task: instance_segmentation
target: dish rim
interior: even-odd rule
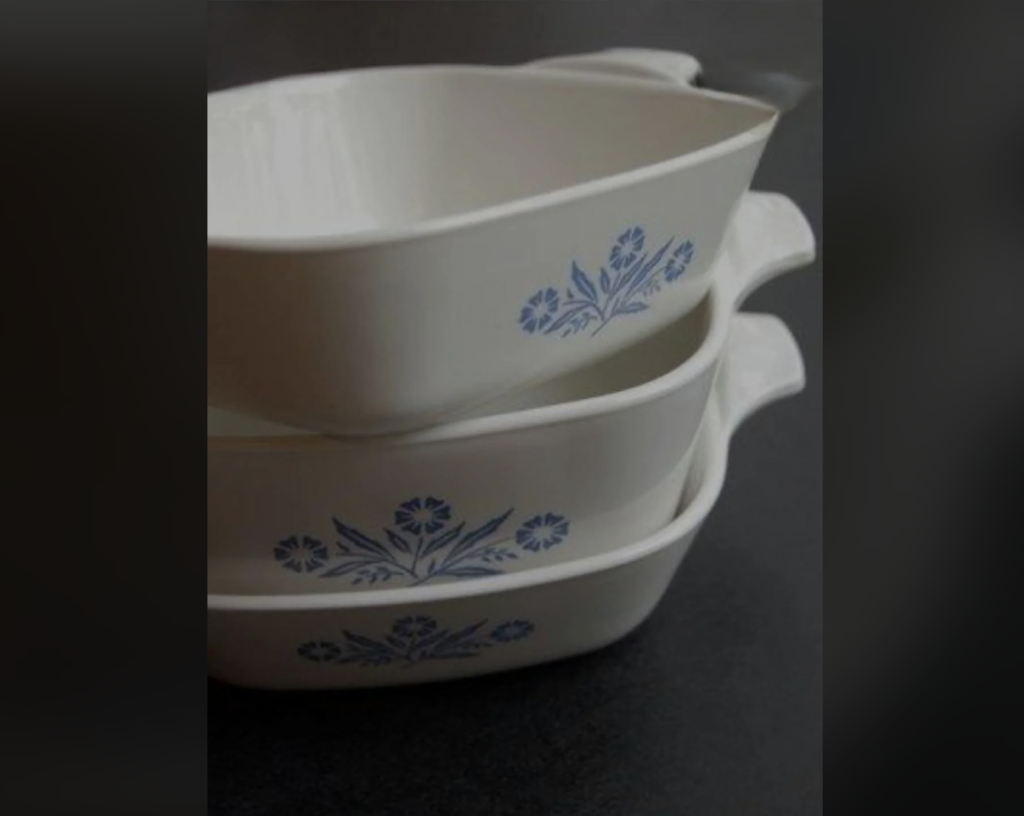
[[[274,236],[232,235],[208,230],[208,251],[310,253],[372,248],[455,233],[474,227],[595,197],[614,190],[636,186],[664,175],[698,165],[768,139],[779,121],[779,111],[759,101],[740,96],[639,77],[570,71],[540,66],[482,66],[446,64],[415,66],[382,66],[321,73],[304,73],[225,89],[208,94],[208,116],[210,102],[259,93],[269,93],[282,88],[321,85],[334,89],[361,75],[378,74],[415,74],[444,73],[513,76],[521,75],[544,81],[588,84],[597,86],[653,89],[669,94],[700,97],[762,111],[768,116],[764,121],[725,139],[683,155],[562,188],[450,215],[429,218],[403,225],[377,227],[325,235]]]

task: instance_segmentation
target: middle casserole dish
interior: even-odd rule
[[[748,293],[774,276],[810,262],[815,255],[814,237],[804,217],[789,199],[775,194],[747,193],[742,200],[716,265],[714,286],[701,307],[646,343],[649,356],[632,349],[593,368],[489,405],[486,412],[426,430],[376,439],[347,440],[321,436],[208,409],[208,583],[221,593],[321,592],[333,581],[368,589],[451,581],[528,568],[574,552],[577,545],[591,553],[654,533],[670,520],[681,496],[691,453],[735,311]],[[477,557],[455,561],[453,557],[473,551]]]

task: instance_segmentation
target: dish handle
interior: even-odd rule
[[[821,82],[811,82],[783,73],[773,72],[717,69],[709,72],[692,56],[686,53],[663,50],[634,48],[614,48],[598,52],[541,59],[527,64],[521,67],[574,71],[670,82],[675,85],[701,93],[727,98],[742,99],[747,103],[758,102],[778,112],[792,111]]]
[[[718,274],[722,295],[730,301],[734,309],[739,307],[749,294],[781,274],[797,269],[814,261],[816,257],[816,241],[811,226],[797,205],[789,198],[781,194],[760,192],[747,192],[740,200],[730,225],[730,234],[723,243],[723,255]]]
[[[598,52],[541,59],[527,64],[527,68],[550,68],[562,70],[610,74],[620,76],[668,81],[676,84],[693,87],[702,71],[700,63],[693,57],[686,53],[651,49],[625,48],[614,48]]]
[[[715,381],[715,401],[726,438],[732,437],[746,419],[770,403],[803,391],[806,381],[804,362],[798,344],[788,327],[777,317],[765,314],[739,313],[733,318]]]

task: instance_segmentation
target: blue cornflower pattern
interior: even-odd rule
[[[647,233],[639,226],[633,226],[622,232],[611,247],[606,265],[601,267],[597,275],[589,273],[574,261],[571,265],[570,284],[562,293],[552,287],[542,289],[529,298],[520,313],[519,322],[522,330],[528,334],[558,335],[564,338],[590,329],[590,336],[596,335],[615,319],[646,311],[655,295],[661,291],[662,285],[674,283],[682,276],[694,258],[696,247],[692,240],[681,240],[673,251],[668,253],[676,239],[672,237],[653,253],[646,250]]]
[[[536,552],[542,549],[546,550],[562,542],[569,533],[569,521],[562,516],[552,513],[546,513],[535,517],[525,522],[516,534],[516,543],[526,550]]]
[[[437,625],[435,620],[429,617],[420,615],[415,615],[402,618],[395,622],[393,628],[393,632],[396,636],[404,638],[420,638],[425,637],[435,630]]]
[[[613,269],[619,270],[634,263],[638,254],[643,248],[646,236],[644,230],[637,225],[620,235],[610,251],[609,262]]]
[[[515,620],[503,623],[494,628],[491,634],[491,638],[500,642],[510,642],[528,637],[534,631],[534,627],[533,623],[523,620]]]
[[[400,503],[394,514],[394,527],[383,527],[382,536],[358,529],[337,518],[332,520],[339,539],[331,552],[319,541],[310,537],[293,537],[274,547],[274,557],[285,568],[300,573],[313,573],[322,578],[347,577],[351,584],[371,586],[392,582],[415,586],[437,580],[483,577],[502,574],[507,564],[527,554],[549,549],[563,541],[569,535],[569,521],[563,516],[549,512],[533,516],[515,532],[502,532],[513,513],[512,508],[477,525],[471,525],[464,520],[454,523],[452,506],[444,499],[428,496],[413,498]]]
[[[293,536],[281,542],[274,547],[274,557],[285,568],[299,573],[306,572],[311,572],[323,567],[329,558],[328,548],[319,541],[307,536],[300,538]]]
[[[326,641],[313,641],[302,644],[298,649],[298,654],[305,659],[316,662],[334,662],[342,657],[342,650],[337,644]]]
[[[410,615],[395,621],[389,634],[373,637],[345,630],[339,641],[316,640],[301,644],[296,651],[300,658],[318,663],[337,664],[353,664],[369,667],[397,664],[409,668],[424,661],[474,658],[486,649],[524,639],[533,634],[535,627],[531,621],[519,619],[501,622],[487,631],[487,619],[462,627],[441,627],[435,618],[424,615]]]
[[[553,287],[538,292],[528,300],[521,312],[519,321],[526,332],[531,333],[542,330],[554,320],[559,308],[559,294]]]
[[[401,504],[395,515],[395,523],[404,530],[418,535],[424,532],[433,533],[441,529],[451,517],[451,509],[444,501],[431,497],[427,497],[423,499],[415,498]]]
[[[671,256],[664,273],[665,280],[669,282],[673,282],[679,278],[686,270],[693,258],[695,250],[694,244],[690,241],[685,241],[678,246]]]

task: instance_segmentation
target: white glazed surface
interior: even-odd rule
[[[739,423],[766,404],[803,388],[803,363],[795,343],[769,349],[745,344],[735,334],[745,353],[727,356],[698,441],[681,513],[668,526],[647,538],[597,555],[509,575],[463,583],[365,593],[251,596],[208,595],[208,672],[216,678],[239,685],[278,689],[347,688],[428,682],[489,673],[554,660],[600,648],[630,633],[653,611],[717,499],[725,476],[729,442]],[[740,315],[734,324],[756,334],[787,333],[774,316]]]
[[[606,64],[644,65],[644,53],[628,52],[583,68],[541,64],[516,68],[450,67],[380,69],[287,79],[208,96],[208,398],[211,405],[317,431],[345,435],[372,435],[425,427],[502,394],[570,372],[654,333],[694,307],[708,293],[712,264],[737,201],[749,185],[777,114],[752,100],[701,91],[674,82],[616,75]],[[617,290],[639,237],[631,228],[641,227],[650,258],[667,242],[670,248],[649,271],[650,291]],[[578,316],[592,321],[570,336],[545,331],[585,296],[594,301]],[[552,319],[530,331],[530,314],[538,310]]]
[[[490,406],[488,414],[417,432],[375,440],[340,440],[285,429],[211,410],[208,415],[208,585],[210,592],[247,594],[355,591],[478,579],[594,554],[653,533],[667,523],[677,507],[705,406],[728,337],[734,308],[752,287],[814,258],[811,230],[793,204],[779,195],[748,194],[716,271],[716,287],[701,309],[638,346],[591,368]],[[784,329],[771,323],[762,336],[733,325],[734,353],[747,354],[761,345],[768,353],[791,342]]]

